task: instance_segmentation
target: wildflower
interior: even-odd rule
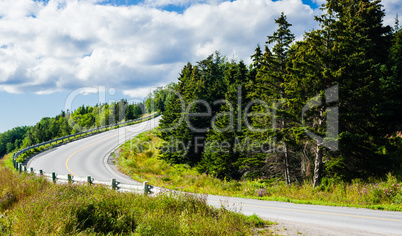
[[[367,194],[367,189],[365,188],[362,189],[363,194]]]
[[[258,192],[258,196],[261,197],[266,194],[266,189],[264,188],[265,189],[260,189]]]

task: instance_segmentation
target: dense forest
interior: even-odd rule
[[[104,104],[92,106],[85,106],[83,105],[74,111],[62,111],[61,114],[53,118],[45,117],[33,127],[18,127],[0,134],[0,157],[7,153],[39,143],[40,143],[93,128],[121,122],[138,118],[144,113],[145,107],[142,103],[136,104],[130,104],[125,100],[123,99],[118,102],[113,102],[110,104]]]
[[[174,164],[188,164],[202,172],[219,178],[227,179],[281,178],[289,184],[309,180],[317,187],[323,177],[349,181],[355,178],[381,177],[390,172],[400,175],[402,168],[401,124],[402,80],[402,31],[397,20],[394,27],[382,25],[384,11],[379,1],[359,0],[329,0],[323,7],[323,14],[315,17],[320,28],[305,33],[303,40],[295,42],[291,29],[292,25],[283,13],[275,21],[277,30],[267,37],[266,43],[262,48],[258,44],[252,57],[253,64],[248,66],[242,61],[229,61],[218,52],[194,64],[189,63],[184,66],[174,87],[175,93],[169,88],[161,89],[156,97],[165,97],[169,93],[170,97],[160,104],[163,114],[160,137],[166,142],[162,148],[162,158]]]

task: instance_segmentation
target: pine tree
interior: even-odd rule
[[[313,182],[314,186],[319,186],[324,169],[324,155],[327,155],[325,167],[327,174],[344,178],[361,177],[380,173],[383,164],[375,153],[376,145],[375,137],[379,134],[376,124],[378,120],[376,110],[380,94],[378,93],[379,83],[378,67],[384,56],[387,39],[387,28],[382,26],[382,18],[384,14],[378,1],[336,0],[328,0],[325,6],[326,13],[316,18],[322,28],[306,34],[304,41],[299,43],[295,46],[295,53],[292,57],[292,73],[287,79],[286,88],[293,97],[293,102],[296,112],[302,113],[302,103],[318,95],[316,103],[322,104],[310,110],[310,115],[306,116],[306,125],[310,123],[310,131],[321,136],[325,136],[328,108],[332,106],[325,99],[325,91],[332,86],[339,85],[339,137],[330,137],[334,140],[339,139],[340,147],[338,152],[329,152],[323,140],[315,140],[315,166]]]
[[[161,137],[167,141],[167,146],[176,148],[179,142],[181,147],[186,146],[186,150],[171,151],[163,153],[163,158],[173,163],[180,164],[187,164],[194,166],[200,162],[204,150],[207,132],[211,127],[211,120],[219,110],[221,104],[215,104],[214,102],[223,98],[227,88],[224,83],[224,72],[227,66],[225,59],[221,57],[218,52],[199,62],[194,67],[189,63],[184,67],[180,75],[178,84],[176,88],[182,99],[176,96],[168,104],[161,120],[161,128],[173,127],[176,122],[180,124],[174,129],[162,132]],[[209,112],[210,108],[210,116],[190,115],[193,114],[200,114]]]
[[[225,95],[225,99],[220,102],[221,104],[220,112],[217,113],[216,119],[212,121],[213,129],[210,129],[206,138],[208,144],[203,154],[203,158],[198,168],[203,172],[207,172],[213,176],[220,178],[235,179],[239,178],[241,174],[238,168],[238,161],[242,153],[236,151],[235,142],[242,139],[243,131],[241,128],[241,124],[242,120],[241,113],[244,106],[242,99],[242,93],[245,85],[248,81],[248,70],[244,62],[240,61],[239,63],[234,62],[230,63],[229,67],[225,72],[225,78],[224,76],[225,85],[228,89]]]
[[[283,156],[285,177],[287,184],[291,184],[289,161],[289,152],[288,147],[289,141],[286,136],[287,128],[286,120],[288,119],[283,104],[287,96],[284,89],[284,85],[285,75],[287,74],[286,67],[288,56],[287,54],[294,37],[289,28],[292,25],[287,21],[286,17],[282,12],[281,16],[274,21],[278,25],[278,29],[274,32],[272,36],[268,36],[264,54],[259,57],[259,46],[256,50],[255,62],[258,68],[255,83],[251,85],[254,91],[248,95],[253,99],[260,99],[270,104],[271,117],[263,119],[257,116],[254,120],[254,124],[260,127],[265,127],[265,128],[279,120],[277,129],[273,128],[268,130],[262,136],[266,140],[275,139],[277,143],[284,142]],[[256,110],[260,112],[267,112],[265,106],[256,106]],[[267,46],[271,44],[273,44],[272,51]]]

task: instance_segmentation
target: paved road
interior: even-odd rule
[[[107,159],[110,153],[114,151],[117,147],[140,133],[153,128],[159,124],[160,117],[159,117],[134,125],[128,126],[98,134],[60,146],[40,154],[31,159],[27,166],[36,170],[42,170],[47,173],[54,172],[61,175],[71,174],[74,176],[85,178],[89,175],[96,180],[109,181],[113,178],[122,183],[139,183],[111,169],[107,163]]]
[[[274,221],[282,222],[287,221],[300,223],[313,228],[313,232],[321,232],[311,234],[314,235],[397,235],[402,235],[402,212],[396,212],[340,207],[323,206],[315,205],[295,204],[283,202],[266,201],[250,199],[233,198],[209,195],[207,199],[208,203],[218,207],[223,205],[230,209],[236,209],[247,215],[251,215],[255,213],[264,218]]]
[[[299,225],[303,226],[301,232],[307,227],[307,234],[312,235],[392,235],[390,234],[402,235],[402,213],[398,212],[379,211],[373,210],[298,204],[294,204],[281,202],[263,201],[248,199],[232,198],[209,195],[207,200],[210,205],[220,207],[222,203],[230,209],[235,209],[247,215],[257,214],[262,217],[273,221],[284,222],[294,222]],[[28,165],[37,170],[41,169],[47,172],[55,172],[59,174],[72,174],[76,176],[85,177],[89,175],[98,180],[104,180],[109,181],[113,178],[122,183],[137,183],[112,170],[105,161],[111,152],[125,141],[144,131],[157,126],[160,118],[156,118],[149,121],[139,124],[110,131],[72,142],[41,154],[32,159]]]

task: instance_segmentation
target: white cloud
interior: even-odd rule
[[[402,4],[400,0],[382,0],[382,2],[381,2],[384,7],[386,15],[384,18],[384,20],[383,24],[385,25],[389,25],[393,27],[395,25],[395,21],[397,14],[400,23],[401,25],[402,17],[401,19],[402,9]]]
[[[140,88],[136,89],[128,90],[123,91],[123,95],[129,96],[129,97],[140,100],[142,98],[144,98],[154,90],[157,88],[155,87],[143,87],[145,88]]]
[[[298,0],[284,0],[280,1],[262,0],[239,0],[232,2],[214,0],[208,1],[187,0],[184,4],[188,6],[182,14],[154,8],[168,4],[182,4],[175,0],[147,0],[142,5],[124,6],[99,5],[94,1],[64,0],[50,0],[47,4],[30,0],[0,1],[0,90],[11,93],[30,92],[45,94],[82,87],[105,85],[124,91],[128,95],[142,94],[147,88],[163,85],[175,80],[185,63],[201,60],[217,50],[231,58],[243,59],[250,63],[249,58],[258,43],[264,44],[267,35],[271,34],[275,29],[274,19],[283,11],[288,15],[288,20],[293,24],[292,31],[300,38],[303,33],[316,25],[313,19],[315,12]]]

